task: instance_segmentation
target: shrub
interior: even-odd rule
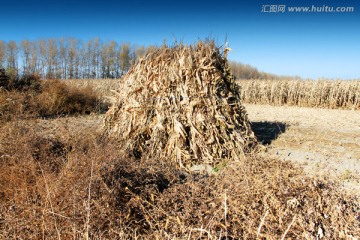
[[[72,88],[68,87],[65,83],[59,80],[49,80],[43,83],[41,93],[37,97],[36,101],[38,106],[38,110],[39,116],[44,117],[49,117],[62,115],[85,114],[89,114],[93,112],[101,112],[106,108],[106,104],[102,103],[99,98],[96,94],[90,87],[82,88]]]
[[[35,91],[39,91],[41,87],[40,78],[40,76],[35,74],[26,74],[21,77],[17,77],[12,83],[12,88],[17,89],[15,90],[26,91],[32,90]]]
[[[80,114],[101,113],[106,112],[108,108],[108,104],[103,101],[91,87],[86,87],[84,88],[69,86],[64,82],[59,80],[50,80],[41,82],[30,76],[24,78],[8,90],[5,88],[0,91],[0,120],[5,121],[10,121],[16,118],[24,119],[30,117],[54,117],[58,116]]]
[[[35,91],[39,91],[41,87],[40,78],[40,76],[35,74],[26,74],[20,77],[21,76],[15,75],[7,75],[5,71],[6,70],[0,69],[0,87],[1,87],[6,90],[28,91],[30,90]]]

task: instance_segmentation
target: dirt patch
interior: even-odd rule
[[[247,110],[251,121],[255,122],[255,127],[268,122],[278,123],[279,128],[275,138],[273,138],[267,150],[273,156],[299,164],[303,167],[306,173],[312,176],[320,176],[341,181],[344,190],[345,189],[356,194],[360,193],[360,111],[356,110],[337,110],[291,107],[282,107],[276,106],[244,104]],[[272,128],[259,129],[261,135],[271,134]],[[286,129],[281,129],[282,125],[286,125]]]

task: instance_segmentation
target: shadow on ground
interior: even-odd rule
[[[271,144],[272,141],[278,138],[278,136],[286,131],[287,127],[288,126],[284,123],[280,122],[269,122],[265,121],[267,122],[251,122],[252,129],[259,142],[263,144]]]

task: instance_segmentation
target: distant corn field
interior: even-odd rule
[[[291,105],[305,107],[333,108],[354,109],[360,109],[360,80],[288,80],[239,80],[238,83],[241,90],[241,100],[245,103],[261,104],[280,105]]]

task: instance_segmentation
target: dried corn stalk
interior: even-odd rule
[[[188,167],[197,163],[207,163],[213,166],[224,160],[239,160],[244,156],[244,152],[249,150],[255,145],[256,140],[249,124],[247,114],[240,102],[239,92],[232,76],[226,60],[212,41],[203,42],[199,41],[195,46],[188,46],[180,45],[172,47],[164,47],[152,50],[127,73],[115,95],[113,104],[106,116],[104,130],[105,134],[118,139],[122,147],[131,151],[136,155],[148,158],[156,158],[162,161],[172,161],[182,167]]]

